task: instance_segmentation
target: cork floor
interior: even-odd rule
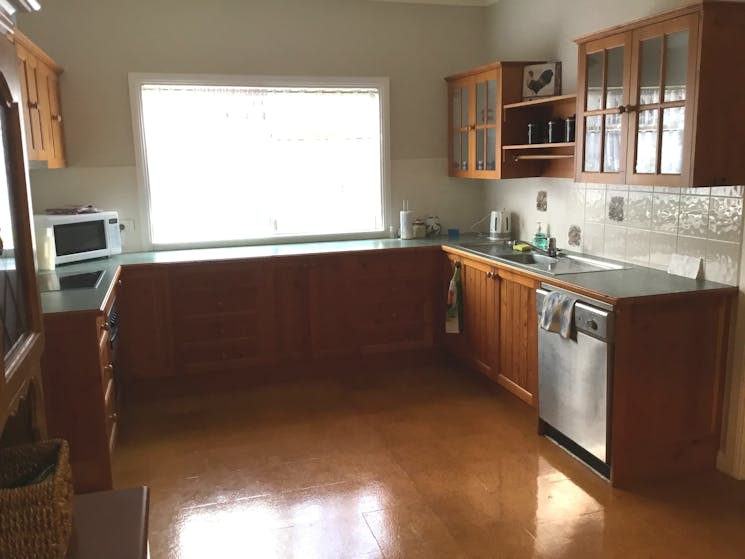
[[[151,487],[150,540],[152,558],[429,558],[597,558],[724,558],[745,556],[745,484],[716,473],[652,484],[631,492],[615,490],[552,443],[536,435],[534,412],[478,375],[444,366],[423,366],[393,370],[383,369],[326,379],[279,383],[258,388],[131,402],[122,409],[122,429],[114,462],[116,487],[146,484]]]

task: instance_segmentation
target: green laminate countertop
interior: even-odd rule
[[[387,239],[357,240],[248,246],[126,253],[114,257],[58,266],[55,272],[40,272],[39,274],[50,274],[65,275],[104,269],[104,275],[96,288],[41,292],[41,298],[43,313],[80,312],[101,310],[107,293],[119,267],[143,264],[163,264],[233,260],[268,257],[284,257],[300,255],[316,255],[349,252],[449,246],[467,253],[479,254],[459,245],[460,241],[441,237],[436,238],[413,240]],[[606,298],[616,300],[724,289],[734,290],[732,286],[701,280],[694,280],[668,274],[663,271],[633,265],[626,269],[552,276],[520,265],[499,260],[498,256],[493,259],[496,263],[540,276],[546,283],[560,282],[602,295]],[[471,240],[475,238],[464,236],[462,241]],[[506,253],[512,252],[510,248],[505,248]]]

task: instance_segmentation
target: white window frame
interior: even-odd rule
[[[282,244],[323,241],[381,238],[386,237],[388,228],[393,222],[391,207],[390,166],[389,77],[321,77],[299,76],[231,75],[142,73],[128,73],[137,177],[141,228],[145,250],[163,250],[250,245]],[[379,231],[302,236],[298,235],[223,241],[217,242],[166,244],[153,244],[150,213],[150,189],[148,175],[141,92],[143,85],[193,85],[216,86],[279,87],[325,87],[376,88],[379,92],[381,143],[381,189],[383,229]]]

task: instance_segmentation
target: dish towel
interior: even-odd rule
[[[555,291],[550,293],[544,298],[542,307],[539,316],[539,326],[547,331],[559,333],[564,338],[571,338],[574,321],[574,307],[576,299],[568,295]]]
[[[461,262],[455,262],[455,271],[449,284],[447,296],[447,304],[445,326],[445,332],[451,334],[460,334],[462,331],[462,308],[463,302],[462,285],[460,273]]]

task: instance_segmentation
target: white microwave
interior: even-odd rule
[[[111,256],[122,253],[120,225],[117,211],[105,211],[94,213],[67,215],[48,215],[44,214],[34,215],[34,223],[38,238],[48,228],[52,227],[55,246],[55,264],[57,265],[91,259]]]

